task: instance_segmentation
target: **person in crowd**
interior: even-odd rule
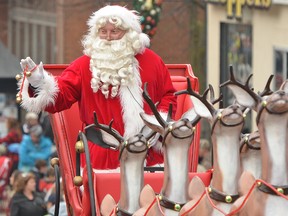
[[[28,172],[29,171],[34,167],[37,160],[45,160],[48,165],[51,153],[51,151],[52,143],[50,139],[43,136],[42,133],[42,129],[40,125],[36,125],[30,128],[29,136],[24,136],[22,141],[20,145],[19,154],[19,160],[18,169],[24,172]]]
[[[29,131],[32,126],[40,124],[39,123],[39,121],[37,113],[33,112],[27,112],[25,116],[25,121],[23,125],[22,124],[22,128],[23,134],[28,135],[29,135]]]
[[[55,210],[56,198],[55,185],[54,183],[54,187],[50,189],[50,193],[48,193],[49,195],[46,203],[48,212],[48,215],[54,215]],[[68,214],[65,199],[65,194],[64,194],[62,181],[61,180],[60,187],[60,195],[59,212],[59,216],[67,216]]]
[[[54,136],[52,128],[50,121],[49,114],[48,112],[43,111],[40,113],[39,122],[43,129],[43,134],[45,137],[49,137],[53,143],[54,137]]]
[[[40,188],[40,181],[43,180],[46,174],[48,169],[47,160],[43,159],[37,159],[35,163],[35,166],[29,171],[31,172],[35,175],[36,185],[36,190],[37,192],[41,192],[42,190]]]
[[[19,177],[16,183],[15,192],[11,200],[10,212],[10,216],[42,216],[46,214],[47,214],[46,203],[45,205],[44,199],[40,194],[36,192],[36,185],[35,176],[31,173],[22,173]]]
[[[206,139],[200,139],[199,153],[198,162],[197,172],[205,172],[207,170],[212,168],[211,160],[212,155],[211,148],[212,150],[211,143]]]
[[[15,193],[16,189],[16,185],[18,180],[22,173],[22,172],[17,169],[15,169],[12,173],[9,179],[9,187],[7,195],[7,200],[6,198],[7,204],[7,206],[5,210],[7,216],[11,215],[10,214],[10,210],[11,200]]]
[[[144,84],[147,83],[147,90],[154,103],[158,103],[157,109],[165,119],[171,103],[173,108],[172,119],[176,110],[176,100],[175,91],[167,68],[160,56],[148,48],[150,40],[146,34],[142,33],[140,21],[140,17],[136,12],[117,5],[108,5],[93,13],[88,20],[89,29],[82,41],[84,55],[74,61],[57,77],[51,75],[44,70],[42,62],[38,65],[29,57],[21,60],[20,64],[24,74],[29,71],[29,76],[23,76],[18,84],[21,89],[21,105],[24,109],[38,113],[44,110],[51,113],[59,112],[70,108],[74,103],[78,102],[80,118],[84,126],[94,123],[93,113],[96,112],[99,123],[109,125],[110,121],[114,119],[113,128],[126,138],[139,133],[144,124],[139,114],[143,112],[152,113],[148,105],[144,100],[142,96]],[[95,169],[115,169],[119,167],[119,151],[103,148],[89,141],[89,147],[92,166]],[[145,165],[150,166],[163,163],[163,156],[159,148],[150,148]],[[85,165],[84,154],[82,154],[82,166]]]
[[[21,141],[22,141],[22,135],[21,124],[17,119],[13,118],[7,118],[7,127],[8,131],[7,135],[1,138],[0,139],[0,146],[5,149],[5,155],[10,158],[12,162],[12,166],[10,170],[9,177],[15,169],[17,169],[18,165],[19,158],[18,153]]]
[[[45,193],[47,193],[50,189],[51,188],[52,188],[55,183],[55,173],[54,168],[50,167],[47,171],[45,176],[43,177],[45,178],[40,179],[39,184],[39,190]]]

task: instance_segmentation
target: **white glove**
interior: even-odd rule
[[[22,70],[31,71],[31,76],[26,76],[26,77],[28,81],[32,86],[36,88],[40,86],[41,86],[42,83],[44,78],[44,70],[42,61],[37,67],[35,63],[30,57],[25,58],[27,59],[22,59],[20,63]]]

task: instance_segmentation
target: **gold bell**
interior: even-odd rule
[[[174,205],[174,210],[179,212],[181,209],[180,203],[179,205],[178,203]]]
[[[75,147],[77,153],[82,153],[86,150],[84,150],[84,145],[82,140],[80,140],[76,142]]]
[[[232,197],[228,195],[225,197],[225,201],[228,203],[231,203],[232,201]]]
[[[220,113],[217,115],[217,119],[220,120],[222,116],[222,113]]]
[[[16,103],[20,104],[22,101],[22,96],[21,95],[17,95],[16,98]]]
[[[147,142],[147,147],[148,149],[151,148],[151,144],[148,140]]]
[[[15,77],[16,80],[18,81],[23,77],[19,74],[17,74]]]
[[[210,187],[208,187],[208,192],[211,193],[212,192],[212,188]]]
[[[27,71],[26,74],[27,77],[30,77],[32,75],[31,71]]]
[[[279,193],[284,194],[284,192],[283,188],[277,188],[277,190]]]
[[[53,168],[55,165],[59,165],[59,158],[55,158],[57,157],[53,158],[50,160],[50,163]]]
[[[80,176],[75,176],[73,180],[74,185],[79,187],[80,186],[84,185],[83,184],[83,178]]]
[[[261,186],[262,183],[259,181],[257,183],[258,188],[260,186]]]

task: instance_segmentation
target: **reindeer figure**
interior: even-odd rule
[[[209,188],[205,188],[203,183],[197,180],[192,179],[190,190],[197,190],[192,200],[185,205],[180,211],[180,215],[224,215],[230,212],[233,203],[239,196],[237,183],[240,176],[240,160],[239,151],[241,131],[244,125],[244,117],[241,107],[236,104],[231,105],[224,109],[215,109],[211,103],[205,97],[198,94],[192,91],[188,92],[191,96],[195,107],[195,112],[200,116],[208,119],[211,125],[211,135],[213,147],[213,174]],[[193,191],[189,192],[193,194]]]
[[[148,148],[151,148],[149,140],[155,135],[155,132],[150,129],[146,126],[143,127],[140,133],[136,135],[125,140],[119,133],[119,132],[112,128],[113,121],[111,121],[109,126],[105,125],[99,123],[97,119],[96,113],[94,113],[94,119],[95,123],[86,127],[86,131],[91,131],[91,128],[96,128],[100,129],[102,138],[98,139],[98,143],[102,146],[108,148],[114,149],[120,151],[119,160],[120,158],[120,176],[121,180],[120,193],[120,199],[117,206],[115,201],[111,195],[106,195],[102,201],[100,210],[102,216],[111,215],[131,215],[140,208],[139,203],[139,199],[140,193],[143,187],[144,181],[144,161],[146,157]]]
[[[240,143],[240,159],[241,163],[242,171],[247,171],[251,173],[256,179],[261,177],[261,149],[260,136],[258,130],[251,133],[245,134],[243,134]]]
[[[272,215],[286,215],[288,211],[288,203],[287,199],[288,189],[288,140],[288,80],[286,80],[278,90],[270,94],[257,94],[250,89],[247,84],[244,85],[235,80],[232,70],[230,80],[222,85],[226,86],[231,89],[236,98],[237,102],[243,106],[253,109],[257,112],[256,122],[258,127],[261,143],[262,169],[261,178],[255,181],[255,178],[248,172],[243,173],[240,180],[240,186],[241,192],[245,194],[235,204],[235,213],[237,212],[241,215],[265,216]],[[273,76],[270,76],[263,92],[270,92],[269,85]],[[257,186],[257,190],[253,188]]]
[[[145,100],[149,105],[154,115],[152,116],[141,112],[141,116],[147,126],[159,133],[160,133],[163,138],[162,145],[163,145],[164,163],[164,176],[163,185],[161,189],[161,193],[154,199],[158,199],[161,207],[160,210],[157,205],[154,205],[152,209],[148,210],[145,215],[162,215],[173,216],[178,214],[182,206],[190,199],[188,195],[188,186],[189,182],[188,173],[188,154],[194,133],[194,128],[200,119],[200,117],[195,113],[193,108],[184,113],[180,119],[176,121],[169,119],[166,121],[162,118],[148,94],[146,88],[146,83],[143,94]],[[142,197],[146,201],[151,203],[153,199],[153,193],[152,188],[146,187]],[[188,78],[187,81],[187,91],[191,90],[191,84]],[[143,215],[143,208],[140,213],[134,215]],[[148,199],[149,195],[152,196],[150,200]],[[209,93],[207,89],[205,94]],[[215,103],[219,101],[214,100]],[[147,209],[147,202],[146,207]]]

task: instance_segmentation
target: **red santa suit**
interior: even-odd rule
[[[89,68],[90,57],[84,55],[73,62],[63,71],[61,75],[52,79],[47,81],[52,87],[49,91],[41,90],[44,95],[49,95],[48,104],[45,105],[45,110],[51,113],[59,112],[66,109],[70,108],[73,103],[78,102],[79,107],[80,117],[85,126],[94,123],[93,112],[95,111],[97,115],[99,123],[108,125],[113,118],[113,123],[112,127],[117,130],[120,134],[124,134],[128,137],[137,134],[139,130],[144,124],[139,114],[142,110],[147,113],[151,113],[149,106],[143,100],[142,95],[136,92],[126,86],[119,88],[119,94],[115,97],[110,97],[106,98],[101,91],[93,92],[90,84],[92,76],[91,72]],[[157,107],[160,112],[167,113],[170,102],[173,106],[173,114],[176,110],[176,96],[174,96],[175,89],[173,88],[169,73],[165,65],[159,56],[149,49],[145,49],[143,53],[135,56],[139,63],[139,71],[143,89],[144,83],[148,83],[147,89],[150,96],[154,103],[159,102]],[[118,151],[103,148],[89,142],[89,146],[92,166],[97,169],[113,169],[119,166]],[[163,163],[163,158],[160,151],[150,148],[147,158],[147,166],[153,165],[159,163]],[[43,103],[40,104],[43,108]]]

